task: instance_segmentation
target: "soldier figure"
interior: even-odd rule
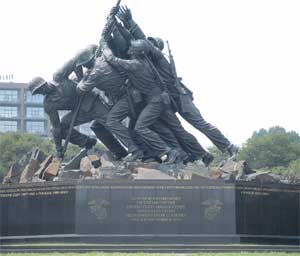
[[[72,73],[75,73],[76,77],[75,76],[74,81],[78,82],[82,80],[84,76],[83,67],[87,69],[88,74],[93,67],[95,62],[95,53],[98,47],[97,45],[91,44],[86,47],[78,52],[75,56],[68,61],[59,69],[55,72],[53,76],[53,80],[59,84],[62,83],[68,79]],[[112,136],[110,131],[105,128],[104,125],[94,120],[90,128],[94,132],[97,137],[111,152],[115,153],[116,159],[120,159],[128,154],[127,153],[123,146]],[[103,103],[105,103],[101,96],[99,96]]]
[[[115,69],[105,60],[103,56],[101,56],[95,59],[95,63],[93,69],[89,71],[87,75],[77,86],[77,90],[80,95],[85,95],[95,87],[105,92],[105,94],[110,96],[110,99],[114,104],[108,115],[109,116],[114,112],[122,111],[124,107],[124,104],[128,104],[127,99],[126,92],[124,86],[126,80],[126,76],[125,72],[119,72]],[[143,154],[133,140],[129,131],[127,127],[123,124],[117,127],[114,122],[106,122],[106,126],[121,141],[128,149],[129,155],[127,159],[129,161],[133,161],[138,159],[142,159]]]
[[[76,92],[76,82],[66,79],[58,84],[54,81],[50,82],[46,82],[42,77],[34,77],[29,83],[29,89],[33,95],[38,94],[45,95],[44,102],[44,106],[45,112],[49,115],[50,121],[53,127],[52,132],[56,148],[58,158],[63,158],[64,154],[62,146],[62,139],[66,138],[75,109],[79,101],[79,97]],[[97,94],[93,92],[91,92],[85,95],[81,109],[80,109],[74,125],[75,126],[95,120],[102,124],[105,124],[108,111],[107,107],[102,102]],[[92,148],[96,144],[97,140],[89,137],[73,129],[70,138],[70,142],[83,148],[84,147],[88,149]],[[107,146],[119,158],[124,156],[128,153],[126,151],[108,130],[103,129],[104,134],[100,137],[106,137],[106,140],[110,142]],[[72,111],[68,113],[60,120],[58,110],[68,110]]]
[[[173,163],[189,154],[192,160],[201,158],[207,167],[213,160],[213,156],[202,148],[194,136],[185,130],[174,112],[178,112],[187,121],[203,133],[222,151],[227,151],[231,156],[237,153],[238,148],[232,144],[217,128],[206,122],[193,102],[192,92],[177,77],[175,66],[171,53],[169,62],[163,54],[164,42],[159,38],[147,37],[132,18],[131,11],[126,7],[119,8],[119,1],[109,14],[106,25],[102,33],[99,47],[92,45],[81,51],[54,74],[52,82],[47,82],[42,78],[36,77],[28,84],[32,94],[40,94],[45,95],[44,104],[45,111],[49,116],[53,127],[52,131],[58,157],[63,157],[62,139],[66,137],[78,103],[83,103],[79,111],[74,126],[93,121],[92,129],[99,139],[119,158],[124,157],[127,152],[114,135],[128,148],[127,162],[143,159],[145,150],[149,146],[151,155],[166,159],[165,163]],[[81,147],[91,148],[96,144],[96,140],[78,132],[72,127],[70,142]],[[99,96],[99,90],[103,91],[111,103],[109,107]],[[122,122],[127,117],[131,118],[131,129],[127,128]],[[70,110],[71,112],[67,114],[60,120],[58,110]],[[77,76],[73,80],[69,78],[72,72]],[[121,20],[124,26],[117,22],[115,16]],[[97,93],[94,88],[99,89]],[[137,140],[132,138],[141,138]]]
[[[223,152],[227,151],[232,156],[238,152],[238,148],[234,145],[222,134],[218,128],[205,121],[200,112],[193,102],[192,92],[180,82],[179,84],[179,88],[174,86],[176,81],[177,77],[174,77],[170,64],[161,51],[163,50],[164,46],[163,40],[159,38],[148,37],[147,39],[144,33],[132,18],[131,10],[126,7],[120,9],[117,15],[121,20],[126,28],[130,31],[135,39],[140,39],[148,40],[153,45],[150,48],[150,57],[162,78],[166,83],[169,90],[176,103],[178,112],[183,118],[197,129],[203,133]]]
[[[132,42],[129,51],[131,58],[130,60],[121,59],[114,56],[112,52],[108,47],[104,48],[103,53],[105,58],[115,69],[126,72],[130,81],[131,86],[141,92],[146,102],[146,106],[139,115],[134,129],[153,150],[160,153],[160,157],[166,154],[168,155],[169,162],[174,162],[179,153],[174,150],[171,150],[165,142],[160,138],[158,134],[153,131],[151,127],[158,119],[162,120],[172,131],[186,152],[192,153],[204,159],[208,154],[191,134],[187,133],[182,126],[174,113],[169,109],[169,98],[167,92],[163,92],[161,87],[156,80],[152,69],[146,57],[147,51],[147,46],[143,40],[137,40]]]

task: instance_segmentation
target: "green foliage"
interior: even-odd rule
[[[300,181],[300,159],[298,159],[293,161],[287,166],[289,167],[285,167],[279,166],[281,167],[275,167],[271,169],[272,172],[282,176],[286,178],[290,183],[299,183]]]
[[[213,153],[214,159],[214,160],[212,164],[212,165],[217,166],[222,162],[225,160],[227,160],[229,157],[228,153],[224,153],[221,151],[215,146],[212,146],[208,148],[208,150],[212,155]]]
[[[18,133],[7,133],[0,135],[0,181],[6,173],[9,167],[27,153],[31,152],[34,148],[38,148],[42,150],[46,154],[50,154],[54,152],[54,147],[52,143],[49,138],[42,138],[38,136],[27,134],[23,135]]]
[[[65,163],[66,162],[72,159],[75,155],[79,153],[81,149],[79,146],[74,145],[70,143],[69,142],[68,147],[66,154],[64,158]],[[97,143],[94,148],[96,150],[105,150],[105,148],[103,144],[99,143]]]
[[[286,132],[284,128],[280,127],[273,127],[268,130],[262,129],[258,132],[254,132],[251,138],[247,140],[242,149],[239,155],[239,159],[245,160],[249,163],[252,168],[258,169],[263,168],[284,167],[288,167],[291,162],[296,160],[300,158],[300,138],[298,134],[294,131]]]
[[[23,156],[28,153],[32,152],[33,148],[37,148],[41,150],[47,155],[51,154],[55,154],[55,147],[52,139],[48,138],[43,138],[39,136],[29,134],[11,133],[0,134],[0,183],[7,172],[9,167]],[[70,143],[68,144],[68,148],[65,156],[64,161],[68,161],[81,150],[79,147]],[[98,143],[95,148],[98,149],[104,149],[103,145]]]
[[[64,157],[64,161],[66,162],[70,160],[71,160],[72,157],[76,155],[76,154],[80,152],[81,148],[79,146],[71,144],[70,142],[68,145],[67,151]]]

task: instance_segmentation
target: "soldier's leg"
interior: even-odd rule
[[[91,116],[92,120],[95,120],[92,125],[91,128],[96,135],[99,140],[113,153],[115,154],[118,159],[126,156],[127,155],[127,151],[125,149],[120,143],[107,128],[106,125],[107,116],[109,111],[108,107],[100,100],[96,100],[94,103],[92,109],[85,115]]]
[[[183,149],[176,137],[172,131],[165,123],[160,120],[157,120],[151,127],[152,130],[155,131],[166,144],[173,149],[177,150],[180,154],[180,158],[179,161],[184,160],[182,161],[187,160],[188,156],[188,155]]]
[[[137,147],[132,138],[127,127],[122,124],[122,122],[129,114],[129,108],[127,98],[125,95],[124,97],[119,100],[112,108],[109,112],[107,116],[106,125],[107,129],[111,131],[128,149],[128,152],[131,153],[139,151],[138,147]]]
[[[164,106],[162,102],[151,102],[146,105],[146,106],[142,111],[139,116],[136,123],[134,130],[136,131],[136,133],[140,135],[148,146],[150,146],[152,150],[154,150],[158,153],[160,157],[168,153],[171,149],[160,137],[159,135],[149,128],[158,120],[158,119],[162,111]]]
[[[183,112],[180,108],[179,111],[180,115],[189,123],[208,137],[217,148],[224,152],[224,151],[228,150],[231,145],[232,145],[228,139],[221,133],[219,129],[214,126],[206,121],[205,120],[198,109],[192,101],[192,99],[190,99],[189,106],[189,111],[187,111]]]
[[[181,150],[181,146],[174,134],[169,127],[165,125],[165,123],[160,120],[157,120],[150,128],[158,134],[162,140],[164,140],[171,148],[175,148],[176,149]]]
[[[183,148],[186,152],[190,153],[194,156],[198,158],[201,158],[205,163],[207,166],[213,159],[213,158],[200,144],[195,137],[184,129],[181,123],[177,117],[170,109],[166,109],[162,114],[161,116],[161,120],[163,120],[166,125],[171,129]]]
[[[70,139],[70,143],[77,145],[80,147],[85,147],[90,144],[94,143],[90,137],[86,135],[81,133],[75,129],[73,127]],[[61,122],[61,130],[62,138],[64,139],[66,138],[69,131],[70,124],[72,120],[74,114],[73,110],[62,117]],[[76,121],[73,126],[77,126],[84,123],[88,122],[92,120],[91,118],[80,111],[79,112]]]
[[[111,133],[111,132],[106,129],[103,125],[96,121],[94,121],[91,126],[92,131],[94,132],[97,137],[108,149],[110,151],[115,154],[116,158],[119,159],[124,157],[127,155],[127,151],[120,143]]]
[[[142,151],[144,155],[143,159],[153,158],[156,156],[153,151],[145,142],[142,137],[138,134],[136,132],[134,129],[136,122],[136,120],[132,119],[129,120],[129,125],[128,127],[131,137],[134,141],[138,148]]]

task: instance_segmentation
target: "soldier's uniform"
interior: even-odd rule
[[[103,56],[99,56],[96,60],[93,68],[86,76],[77,86],[79,91],[84,93],[90,91],[95,87],[105,92],[109,96],[111,100],[114,104],[109,112],[108,117],[112,115],[116,112],[118,113],[126,109],[127,113],[129,108],[127,98],[125,87],[124,87],[127,76],[124,71],[120,71],[114,68],[105,60]],[[139,149],[133,140],[128,129],[125,125],[121,124],[121,121],[126,118],[127,114],[119,120],[115,122],[107,122],[106,124],[108,128],[111,132],[117,136],[128,149],[128,152],[131,153],[139,151]]]
[[[138,136],[132,133],[120,122],[128,116],[132,117],[135,116],[131,112],[129,108],[130,103],[128,99],[132,96],[135,98],[129,91],[124,88],[124,81],[126,80],[126,76],[124,76],[124,72],[112,69],[100,56],[96,61],[95,65],[89,75],[90,76],[77,87],[81,88],[82,87],[84,91],[90,90],[91,88],[96,87],[104,92],[109,99],[113,106],[109,113],[109,117],[107,123],[108,128],[128,147],[128,151],[131,153],[135,152],[136,158],[142,158],[142,150],[139,150],[140,148],[144,150],[148,147],[141,140],[137,141]],[[123,57],[127,51],[128,43],[117,29],[115,29],[112,36],[110,35],[105,41],[110,47],[116,56]],[[165,137],[167,141],[172,142],[172,146],[177,144],[178,148],[180,146],[173,135],[167,133],[167,129],[159,129],[160,133]],[[96,135],[99,128],[99,124],[97,122],[93,122],[92,128]],[[100,54],[99,50],[102,49],[102,44],[103,38],[100,41],[100,47],[95,54]],[[108,24],[105,26],[104,31],[108,28],[110,19],[108,19]],[[135,102],[131,102],[135,106],[131,106],[131,110],[136,107]],[[71,61],[69,66],[73,66],[74,71],[74,62]],[[69,72],[59,72],[63,74],[69,74]],[[64,70],[69,71],[73,69],[68,68]],[[103,77],[108,78],[103,80]]]
[[[155,76],[147,60],[142,58],[130,60],[126,60],[115,57],[110,49],[108,47],[102,52],[108,62],[113,65],[115,69],[126,72],[132,86],[141,92],[147,104],[145,108],[142,111],[138,118],[135,126],[135,130],[146,142],[151,148],[162,155],[170,152],[170,148],[150,127],[154,124],[156,120],[161,119],[170,128],[186,151],[198,156],[203,157],[206,153],[206,152],[192,135],[185,131],[177,117],[164,102],[165,95],[167,97],[155,80]]]
[[[90,70],[93,66],[95,57],[94,55],[97,49],[97,45],[88,45],[87,47],[79,51],[74,57],[69,60],[59,69],[54,73],[53,78],[54,81],[59,84],[69,83],[68,80],[70,75],[74,72],[76,76],[74,79],[76,82],[82,80],[84,75],[83,71],[83,67],[84,67]],[[90,127],[97,137],[111,152],[115,153],[117,158],[125,157],[127,153],[123,146],[116,140],[109,130],[106,129],[104,125],[106,121],[105,118],[109,108],[101,106],[99,114],[102,114],[102,110],[106,113],[105,114],[101,121],[96,123],[98,124],[94,124]],[[82,110],[87,109],[93,101],[88,101],[91,100],[91,95],[98,98],[97,100],[100,100],[95,93],[89,93],[86,97],[82,103]],[[67,123],[71,118],[71,114],[65,116],[63,120]],[[74,95],[74,86],[72,86],[72,91],[70,95]],[[74,96],[77,101],[78,99],[77,93]],[[87,115],[87,120],[91,119],[90,118],[90,114]],[[81,118],[78,116],[77,121]],[[97,116],[97,113],[95,111],[95,116]],[[84,120],[80,120],[81,123]],[[96,104],[99,105],[98,101]]]
[[[40,93],[45,95],[43,104],[45,111],[49,116],[50,121],[52,125],[52,132],[56,148],[57,154],[60,158],[63,156],[62,139],[65,139],[68,133],[70,124],[74,114],[74,111],[78,105],[79,101],[79,97],[76,92],[76,82],[66,79],[58,84],[54,81],[48,83],[41,78],[35,78],[28,84],[33,94],[38,94],[42,87],[47,87],[49,88],[46,93]],[[107,114],[108,110],[104,104],[102,103],[97,94],[93,92],[86,94],[82,102],[82,106],[79,111],[74,126],[89,122],[96,119],[99,123],[105,124]],[[103,142],[112,152],[121,157],[127,154],[126,150],[118,142],[109,131],[104,129],[102,135],[103,138],[105,138]],[[74,129],[73,128],[70,139],[70,142],[81,147],[89,148],[94,145],[96,141],[81,133]],[[60,121],[59,110],[70,110],[70,112],[64,115]],[[34,86],[38,83],[41,85],[38,89]]]
[[[192,125],[197,129],[203,133],[223,152],[229,149],[231,144],[227,138],[221,133],[219,129],[209,123],[205,121],[200,112],[193,102],[192,92],[185,87],[181,82],[178,88],[175,87],[175,80],[169,63],[160,50],[149,43],[150,47],[150,55],[153,62],[164,81],[165,81],[169,91],[176,103],[178,113],[188,122]]]
[[[231,154],[233,153],[232,151],[236,149],[232,143],[223,135],[219,129],[206,121],[202,116],[199,110],[193,102],[192,92],[183,84],[180,81],[179,88],[174,87],[175,81],[170,64],[161,51],[163,48],[163,41],[161,41],[157,38],[148,37],[148,41],[151,41],[150,52],[151,59],[156,67],[159,73],[166,84],[171,95],[176,103],[178,113],[189,123],[208,137],[213,143],[216,146],[223,152],[227,151]],[[128,30],[131,32],[135,39],[142,39],[147,40],[145,35],[139,26],[135,23],[133,19],[131,19],[124,23]]]

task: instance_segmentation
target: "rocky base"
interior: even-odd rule
[[[109,180],[113,179],[124,180],[194,180],[198,181],[217,180],[227,180],[232,181],[237,180],[262,182],[283,183],[289,183],[289,181],[282,177],[271,173],[270,171],[259,171],[251,169],[246,161],[236,161],[229,159],[218,166],[205,167],[201,161],[187,164],[174,164],[168,165],[155,162],[133,162],[115,161],[113,155],[108,151],[92,151],[83,150],[72,158],[69,162],[65,163],[51,155],[46,157],[40,150],[34,150],[30,157],[26,156],[16,163],[12,165],[2,183],[23,183],[52,181],[85,180]]]

